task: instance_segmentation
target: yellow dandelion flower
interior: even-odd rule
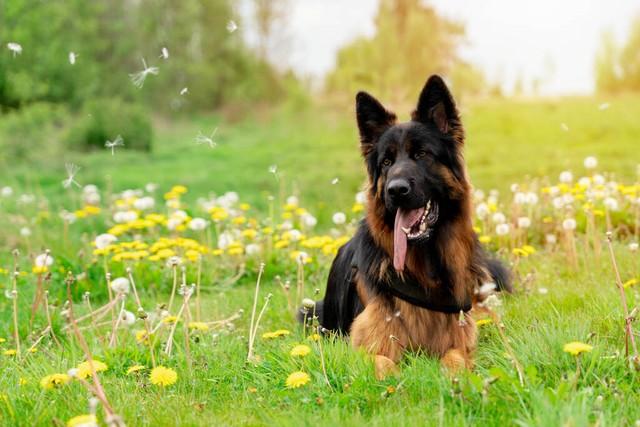
[[[21,386],[27,385],[28,383],[28,382],[25,378],[21,377],[20,376],[18,383]]]
[[[262,338],[265,339],[273,339],[278,338],[278,334],[277,336],[274,332],[266,332],[262,334]]]
[[[523,250],[529,254],[533,254],[537,251],[536,250],[533,246],[529,245],[523,245],[522,247],[522,251]]]
[[[635,285],[639,282],[637,278],[633,278],[623,283],[623,287],[626,288],[628,288]]]
[[[290,356],[295,357],[302,357],[300,358],[307,356],[311,351],[310,347],[306,345],[300,344],[302,345],[297,345],[292,348],[290,352]]]
[[[490,318],[483,318],[485,319],[480,319],[476,320],[476,325],[478,326],[482,326],[487,325],[492,323],[492,319]]]
[[[574,356],[578,356],[580,354],[584,352],[591,352],[594,346],[581,342],[575,341],[565,344],[563,348],[563,351],[570,354]]]
[[[78,377],[83,379],[87,378],[91,376],[91,368],[89,363],[90,362],[86,361],[81,363],[77,366],[78,373],[77,374]],[[102,372],[107,370],[108,366],[102,362],[97,360],[93,360],[93,367],[96,372]]]
[[[307,338],[307,340],[312,341],[319,341],[321,337],[319,334],[315,333],[310,335]]]
[[[253,240],[257,235],[257,231],[253,229],[246,229],[241,232],[241,234],[242,236],[249,239]]]
[[[173,315],[168,315],[170,316],[167,316],[162,319],[162,323],[166,324],[170,324],[169,325],[177,322],[178,321],[178,317]]]
[[[6,342],[6,339],[1,337],[0,338],[0,344]]]
[[[71,378],[66,374],[57,373],[55,374],[47,375],[41,379],[40,384],[43,389],[48,390],[61,387],[69,382]]]
[[[66,426],[69,427],[98,427],[97,417],[93,414],[82,415],[76,416],[68,420]]]
[[[394,394],[397,390],[393,385],[388,385],[386,389],[386,393],[390,395],[390,394]]]
[[[3,355],[8,356],[15,356],[17,353],[18,352],[14,349],[8,349],[3,351]]]
[[[146,367],[142,365],[134,365],[127,369],[126,374],[129,375],[130,375],[143,370],[147,368]]]
[[[512,251],[513,254],[517,256],[526,257],[530,254],[522,248],[514,248]]]
[[[364,205],[360,203],[355,203],[352,207],[352,212],[354,213],[358,213],[363,211],[364,209]]]
[[[287,240],[278,240],[274,245],[275,248],[277,249],[281,249],[286,247],[289,245],[289,241]]]
[[[233,219],[232,222],[235,225],[241,225],[245,223],[246,223],[246,219],[244,216],[240,216]]]
[[[46,266],[33,266],[32,268],[32,272],[36,274],[40,274],[48,272],[48,267]]]
[[[272,227],[265,227],[262,229],[262,233],[266,235],[270,235],[273,234],[274,230]]]
[[[223,254],[224,252],[224,250],[220,249],[215,249],[210,253],[215,256],[219,256]]]
[[[178,194],[183,194],[187,192],[188,190],[186,186],[182,185],[176,185],[172,187],[170,191],[171,192]]]
[[[275,335],[276,333],[276,336],[285,336],[290,335],[290,331],[285,329],[279,329],[274,332]]]
[[[135,333],[135,338],[137,343],[142,344],[148,344],[148,338],[147,331],[145,330],[137,330]]]
[[[239,206],[240,209],[244,211],[248,211],[251,207],[248,203],[241,203]]]
[[[487,235],[483,235],[478,238],[478,241],[479,239],[480,243],[487,244],[491,242],[491,236]]]
[[[158,366],[152,370],[149,376],[150,380],[152,384],[157,385],[164,387],[174,384],[177,380],[178,376],[176,372],[172,369],[162,366]]]
[[[198,331],[207,331],[209,330],[209,326],[204,322],[190,322],[188,325],[189,329],[192,329]]]
[[[310,376],[306,373],[301,371],[297,371],[292,373],[287,377],[286,382],[286,388],[298,388],[303,386],[310,381]]]

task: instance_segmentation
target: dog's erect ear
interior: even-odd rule
[[[386,129],[394,124],[396,120],[395,114],[385,109],[379,101],[367,93],[360,91],[356,96],[356,113],[360,136],[363,155],[368,154],[372,149],[377,139]]]
[[[452,133],[453,131],[462,129],[458,112],[453,98],[448,88],[442,78],[437,75],[432,75],[427,81],[421,92],[416,110],[412,113],[412,120],[424,123],[433,123],[443,133]]]

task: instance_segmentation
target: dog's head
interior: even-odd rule
[[[360,133],[362,154],[365,158],[370,180],[371,194],[379,209],[384,212],[384,221],[394,232],[394,259],[396,269],[402,270],[407,243],[417,245],[427,242],[440,225],[460,216],[463,207],[468,201],[470,187],[467,181],[462,155],[464,132],[454,100],[443,80],[435,75],[429,78],[421,93],[411,121],[397,124],[395,114],[385,109],[380,102],[366,92],[359,92],[356,97],[357,120]]]

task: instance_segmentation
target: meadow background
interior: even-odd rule
[[[111,2],[0,0],[0,288],[5,296],[0,302],[0,425],[119,425],[89,399],[95,379],[54,385],[48,375],[66,373],[88,357],[70,327],[65,279],[74,277],[71,294],[76,318],[110,302],[107,276],[133,278],[154,332],[150,346],[134,295],[126,294],[126,314],[78,324],[93,356],[109,367],[98,374],[106,400],[127,425],[637,425],[640,419],[638,365],[625,356],[624,315],[605,238],[606,230],[613,231],[613,246],[630,311],[637,305],[640,261],[638,253],[640,97],[640,20],[632,18],[628,36],[620,44],[604,33],[594,63],[594,91],[587,94],[542,96],[538,81],[518,81],[509,88],[459,53],[466,42],[465,23],[441,16],[431,4],[414,0],[381,0],[377,6],[373,35],[351,40],[337,50],[334,67],[320,79],[307,77],[286,66],[282,29],[290,18],[291,1],[115,1]],[[425,81],[432,72],[444,75],[459,104],[467,134],[465,155],[476,195],[478,233],[484,244],[514,268],[515,294],[500,297],[499,321],[482,319],[476,370],[450,378],[426,355],[407,355],[399,377],[376,382],[370,360],[339,337],[317,338],[294,321],[294,310],[304,298],[321,298],[332,256],[353,231],[364,209],[359,196],[366,178],[359,154],[353,102],[356,90],[366,89],[406,120]],[[175,294],[172,308],[167,306],[174,284],[197,284],[198,296],[180,310],[184,295]],[[149,373],[156,364],[168,367],[178,375],[174,384],[158,385]],[[255,334],[250,331],[260,264],[265,263],[256,311],[266,307]],[[571,341],[587,342],[593,349],[575,357],[562,350]],[[309,375],[308,382],[295,389],[286,380],[296,370]],[[101,252],[95,237],[107,232],[119,238]],[[39,288],[48,289],[48,301],[31,314]],[[310,355],[290,355],[295,345],[308,346]],[[80,167],[67,185],[69,164]],[[252,335],[255,356],[246,361]],[[120,135],[124,146],[106,147]],[[133,84],[145,68],[143,86]],[[565,199],[558,207],[556,191]]]

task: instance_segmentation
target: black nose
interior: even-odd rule
[[[400,201],[409,194],[410,190],[410,183],[405,179],[399,178],[395,178],[388,183],[387,190],[388,194],[393,201]]]

